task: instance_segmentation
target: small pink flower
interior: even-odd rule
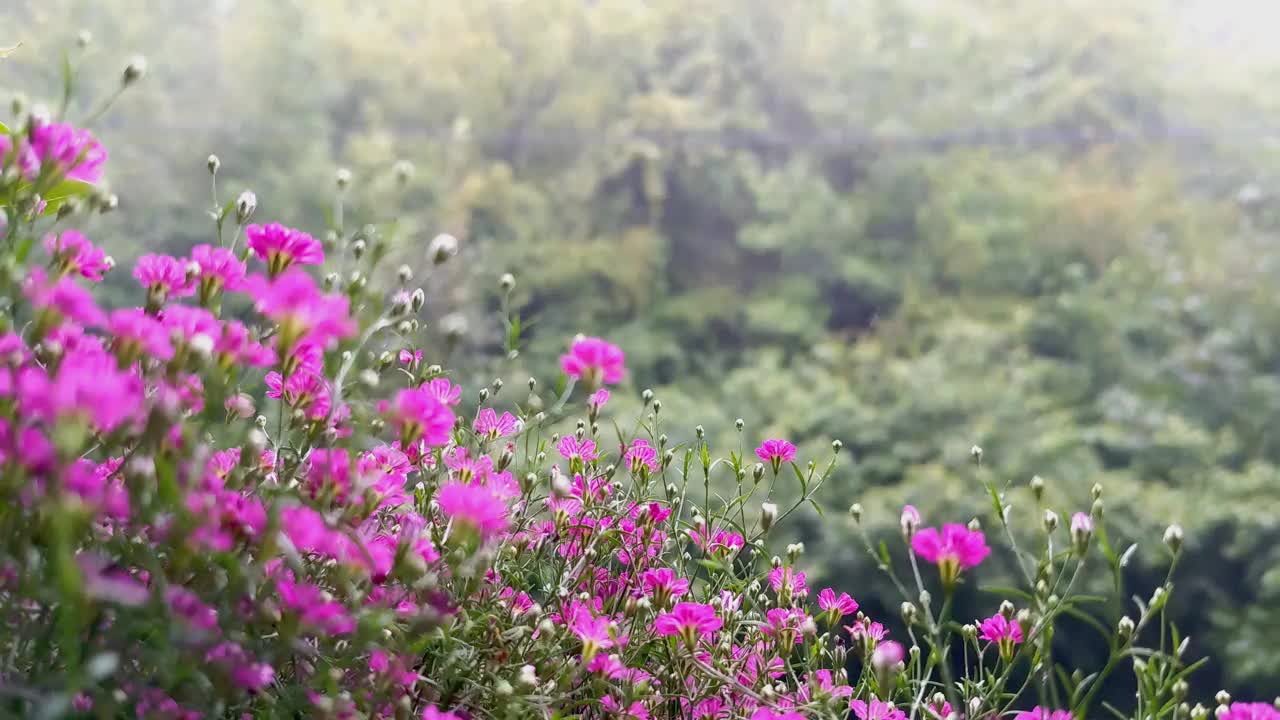
[[[474,431],[478,434],[487,436],[491,440],[519,432],[520,420],[508,412],[504,412],[500,418],[493,408],[481,408],[473,425]]]
[[[1270,704],[1264,703],[1253,703],[1235,702],[1230,705],[1226,712],[1216,716],[1221,720],[1280,720],[1280,710]],[[1030,720],[1045,720],[1042,718],[1034,718]],[[1059,720],[1055,716],[1049,720]]]
[[[655,603],[658,607],[665,607],[670,600],[687,594],[689,587],[689,580],[676,576],[673,570],[666,568],[647,570],[642,574],[641,579],[645,596],[654,597]]]
[[[938,565],[944,585],[950,586],[954,584],[961,571],[975,567],[981,563],[990,553],[990,548],[986,545],[984,534],[979,530],[970,530],[962,524],[945,524],[941,531],[933,528],[925,528],[918,531],[911,539],[912,548],[917,555],[928,561]]]
[[[170,360],[174,354],[174,349],[171,343],[169,330],[158,320],[141,309],[117,309],[111,313],[107,323],[108,331],[114,336],[113,349],[129,364],[143,355],[160,360]]]
[[[944,701],[940,704],[930,703],[925,707],[926,717],[935,720],[954,720],[952,707],[949,702]]]
[[[1019,623],[1015,620],[1011,621],[1003,615],[998,613],[981,622],[981,639],[996,643],[1001,657],[1007,662],[1012,658],[1014,647],[1023,642],[1023,632]]]
[[[98,307],[92,295],[86,290],[78,285],[69,277],[63,277],[51,283],[42,268],[32,268],[24,282],[23,292],[35,308],[56,313],[59,319],[67,319],[86,327],[100,326],[106,319],[104,313]]]
[[[61,172],[66,178],[95,184],[101,180],[107,152],[88,130],[78,129],[68,123],[55,123],[37,119],[31,126],[29,151],[42,167],[52,172]]]
[[[610,632],[610,622],[608,618],[596,616],[586,605],[575,602],[569,610],[569,620],[568,627],[580,640],[583,647],[582,656],[584,661],[589,662],[601,650],[606,650],[613,647],[615,643],[614,637]]]
[[[1070,711],[1064,710],[1052,710],[1040,707],[1036,707],[1029,711],[1020,712],[1015,716],[1015,720],[1072,720],[1072,715]]]
[[[903,507],[900,518],[900,527],[903,535],[908,541],[914,536],[922,521],[919,511],[912,505],[907,505]]]
[[[422,440],[430,447],[438,447],[448,443],[454,422],[454,414],[428,386],[400,390],[392,403],[383,402],[380,406],[381,412],[389,418],[400,434],[400,440],[403,446],[413,445]]]
[[[187,276],[186,265],[182,260],[171,256],[151,253],[141,256],[135,264],[133,276],[148,292],[149,296],[158,304],[169,298],[185,297],[194,293],[194,285]]]
[[[750,720],[806,720],[805,716],[795,711],[776,711],[770,708],[762,707],[756,710],[751,716]]]
[[[780,647],[785,648],[803,641],[803,627],[810,619],[803,609],[796,608],[772,608],[766,612],[766,624],[764,628],[765,633],[776,637]],[[787,652],[784,648],[781,652]]]
[[[590,462],[598,459],[599,455],[596,448],[596,444],[591,438],[584,438],[580,440],[574,435],[568,435],[561,438],[556,447],[562,457],[568,460],[579,460],[585,462]]]
[[[443,404],[449,406],[455,406],[459,404],[461,395],[461,387],[453,384],[446,378],[435,378],[421,386],[427,392]]]
[[[202,297],[211,296],[222,290],[238,290],[246,277],[246,264],[227,248],[214,247],[205,243],[192,248],[191,259],[198,268],[198,276],[201,288]]]
[[[860,699],[851,700],[850,708],[859,720],[906,720],[907,716],[904,712],[898,709],[891,703],[882,701],[872,697],[868,702]]]
[[[879,670],[891,669],[899,663],[904,661],[905,653],[902,645],[894,641],[883,641],[878,643],[871,656],[871,666]]]
[[[443,513],[456,521],[474,527],[485,539],[501,533],[508,528],[508,509],[503,501],[493,494],[491,490],[482,486],[453,482],[440,486],[435,498]]]
[[[588,405],[598,411],[606,405],[610,398],[610,393],[607,389],[601,388],[593,393],[588,400]]]
[[[642,468],[646,468],[651,472],[658,472],[661,468],[656,451],[644,438],[636,438],[624,454],[624,460],[631,472],[639,472]]]
[[[691,602],[682,602],[676,604],[671,611],[659,614],[654,622],[654,630],[660,636],[679,636],[691,647],[699,638],[708,636],[721,628],[722,620],[716,616],[715,608],[710,605]]]
[[[846,593],[842,593],[837,597],[833,589],[827,588],[818,593],[818,604],[820,608],[828,612],[832,617],[832,622],[838,621],[841,617],[855,613],[860,605]]]
[[[444,711],[439,709],[433,705],[428,705],[424,710],[421,716],[421,720],[462,720],[461,717],[452,712]]]
[[[781,439],[767,439],[755,450],[757,457],[770,464],[774,473],[778,472],[784,462],[791,462],[796,457],[796,447],[788,441]]]
[[[421,363],[423,358],[423,354],[422,350],[417,350],[401,349],[398,356],[400,364],[408,365],[412,368],[416,368]]]
[[[80,232],[73,230],[66,230],[58,234],[48,234],[42,241],[47,252],[63,272],[77,274],[94,281],[101,281],[104,273],[111,269],[112,265],[101,248],[94,245]]]
[[[806,577],[804,572],[796,571],[790,566],[781,566],[770,571],[768,578],[770,585],[780,596],[789,596],[793,595],[802,597],[808,595],[808,588],[806,584]]]
[[[615,384],[621,381],[625,373],[625,357],[622,350],[604,340],[594,337],[579,337],[573,343],[569,353],[561,357],[561,369],[569,376],[580,379],[590,387],[595,388],[602,384]]]
[[[310,342],[320,347],[328,346],[337,340],[353,336],[358,328],[350,316],[348,298],[344,295],[322,293],[308,274],[300,269],[292,269],[270,280],[257,276],[246,279],[245,286],[255,301],[258,312],[279,324],[279,350],[284,354],[299,342]]]
[[[324,263],[324,252],[320,242],[305,232],[287,227],[279,223],[270,223],[265,225],[251,224],[246,226],[247,245],[259,259],[267,263],[269,274],[273,276],[280,274],[294,264],[305,265],[318,265]]]

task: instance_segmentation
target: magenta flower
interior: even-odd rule
[[[448,406],[455,406],[459,404],[461,395],[461,387],[457,385],[452,384],[450,380],[446,378],[436,378],[421,386],[430,394],[441,403]]]
[[[160,360],[167,360],[173,357],[174,349],[170,341],[169,332],[161,322],[141,309],[121,309],[112,312],[107,323],[108,331],[114,336],[113,349],[127,364],[131,364],[143,355]]]
[[[568,613],[569,617],[568,627],[579,639],[583,646],[582,655],[584,662],[589,662],[601,650],[605,650],[613,647],[615,643],[614,638],[610,632],[610,620],[605,617],[598,617],[585,605],[575,601],[571,606]]]
[[[201,297],[206,298],[212,297],[222,290],[238,290],[246,277],[246,264],[236,256],[230,249],[201,244],[192,248],[191,260],[198,268]]]
[[[1020,712],[1015,716],[1015,720],[1072,720],[1072,714],[1066,710],[1052,710],[1040,707],[1036,707],[1029,711]]]
[[[428,705],[424,710],[421,716],[421,720],[462,720],[461,717],[451,712],[441,710],[433,705]]]
[[[389,418],[393,425],[398,429],[402,446],[407,447],[421,441],[432,447],[442,446],[448,443],[455,418],[453,414],[427,386],[400,390],[392,403],[382,402],[379,410]]]
[[[590,388],[595,388],[603,384],[615,384],[621,381],[625,373],[625,356],[620,348],[596,337],[579,337],[573,343],[569,353],[561,357],[561,368],[567,375],[581,380]]]
[[[321,243],[310,235],[302,231],[287,227],[279,223],[250,224],[245,227],[248,248],[260,259],[268,264],[268,273],[273,277],[283,272],[295,263],[301,265],[318,265],[324,263],[324,253]]]
[[[927,704],[925,708],[926,713],[926,717],[936,720],[952,720],[953,709],[949,702],[944,701],[940,704],[934,703]]]
[[[269,664],[254,662],[252,657],[238,644],[231,642],[225,642],[211,648],[206,654],[205,660],[224,667],[234,685],[249,692],[257,692],[270,685],[274,680],[274,670]]]
[[[101,179],[107,152],[88,130],[78,129],[67,123],[55,123],[44,121],[36,121],[31,128],[29,150],[43,168],[56,172],[61,172],[66,178],[95,184]]]
[[[157,305],[162,304],[166,299],[189,296],[194,293],[194,285],[188,277],[185,263],[181,260],[168,255],[146,254],[139,258],[134,266],[133,276],[148,292],[149,301]]]
[[[473,527],[484,538],[489,538],[506,531],[508,527],[508,510],[505,503],[486,487],[455,482],[440,486],[435,498],[443,513],[458,522]]]
[[[882,641],[876,645],[876,647],[871,656],[871,664],[874,668],[881,669],[886,669],[891,668],[904,661],[905,655],[904,649],[900,643],[893,641]]]
[[[610,398],[610,393],[607,389],[601,388],[593,393],[588,399],[588,403],[589,407],[593,408],[597,411],[606,405]]]
[[[1007,662],[1012,659],[1015,646],[1023,642],[1023,632],[1019,623],[1015,620],[1011,621],[1003,615],[998,613],[981,622],[981,639],[997,644],[1001,658]]]
[[[760,707],[751,716],[750,720],[806,720],[805,716],[795,711],[776,711],[767,707]]]
[[[699,638],[709,636],[722,627],[722,620],[716,616],[715,608],[710,605],[691,602],[679,602],[670,611],[659,614],[654,621],[654,629],[658,636],[680,636],[691,648]]]
[[[802,634],[803,626],[810,618],[804,610],[797,608],[772,608],[766,612],[766,624],[764,628],[764,633],[776,637],[780,649],[803,641]]]
[[[268,367],[276,363],[276,353],[253,338],[245,325],[235,320],[228,320],[223,323],[220,335],[215,338],[214,350],[217,355],[220,366],[228,370],[235,366]],[[319,369],[320,364],[318,361],[308,369],[315,371]],[[315,348],[318,354],[319,348],[313,346],[303,346]],[[298,356],[296,351],[294,357]]]
[[[781,566],[770,571],[768,578],[770,585],[779,596],[789,597],[793,595],[802,597],[808,595],[808,588],[806,584],[806,577],[804,572],[796,571],[790,566]]]
[[[730,532],[720,529],[708,532],[704,528],[702,531],[695,529],[690,531],[690,537],[706,554],[718,556],[730,554],[742,548],[746,542],[740,534]]]
[[[639,472],[642,468],[646,468],[651,472],[658,472],[661,468],[656,451],[644,438],[636,438],[625,452],[623,458],[631,472]]]
[[[781,439],[767,439],[755,450],[756,454],[761,460],[769,463],[776,474],[780,470],[782,463],[794,460],[796,453],[796,447],[788,441]]]
[[[589,438],[584,438],[580,440],[574,435],[568,435],[561,438],[557,445],[557,449],[562,457],[571,461],[578,460],[585,462],[590,462],[599,458],[595,441]]]
[[[915,554],[937,565],[944,584],[949,587],[953,585],[959,576],[961,570],[970,569],[980,564],[990,553],[990,548],[986,545],[984,534],[978,530],[970,530],[962,524],[945,524],[941,532],[933,528],[925,528],[918,531],[910,541]]]
[[[23,290],[25,295],[36,309],[52,313],[52,320],[47,327],[51,327],[61,323],[64,318],[87,327],[99,326],[104,323],[106,318],[88,291],[78,285],[69,277],[63,277],[50,283],[42,268],[32,268],[25,280]]]
[[[184,588],[170,585],[165,592],[165,599],[174,614],[185,621],[191,627],[207,632],[212,632],[218,630],[218,616],[216,610],[203,602],[192,592]]]
[[[667,567],[645,571],[641,577],[644,595],[654,598],[655,605],[659,607],[666,607],[669,601],[687,594],[689,587],[689,580],[675,576],[675,572]]]
[[[280,326],[278,351],[286,355],[297,342],[309,342],[323,348],[337,340],[354,336],[357,328],[349,313],[349,301],[345,295],[322,293],[308,274],[300,269],[293,269],[270,280],[257,276],[247,279],[245,285],[255,301],[258,312],[276,322]]]
[[[481,408],[473,425],[474,431],[478,434],[487,436],[490,440],[519,432],[520,422],[516,417],[508,412],[504,412],[500,418],[493,408]]]
[[[882,701],[872,697],[868,702],[860,699],[851,700],[850,708],[859,720],[906,720],[907,716],[904,712],[898,709],[891,703]]]
[[[820,608],[828,613],[828,619],[830,623],[834,623],[844,616],[853,614],[858,610],[859,604],[846,593],[842,593],[837,597],[832,589],[826,588],[818,593],[818,604]]]
[[[276,580],[276,589],[280,599],[282,609],[298,613],[303,624],[333,635],[347,635],[355,629],[356,622],[347,612],[342,604],[333,600],[317,586],[304,582],[296,582],[287,575]]]
[[[1254,703],[1234,702],[1227,708],[1226,712],[1217,715],[1219,720],[1280,720],[1280,710],[1268,703]]]
[[[43,244],[46,251],[54,261],[61,273],[77,274],[94,281],[101,281],[104,273],[110,270],[114,264],[108,260],[102,249],[94,245],[80,232],[73,230],[66,230],[58,234],[49,234],[44,237]]]

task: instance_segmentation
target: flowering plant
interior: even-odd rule
[[[535,412],[502,402],[499,380],[462,400],[464,392],[420,340],[424,295],[405,266],[390,293],[380,284],[387,239],[334,222],[322,239],[280,223],[250,224],[257,200],[248,193],[214,211],[216,244],[194,246],[187,257],[145,255],[131,271],[146,302],[137,308],[103,308],[92,290],[115,265],[103,249],[66,223],[117,204],[100,185],[107,153],[89,131],[35,111],[0,129],[0,199],[4,212],[0,293],[5,298],[0,366],[0,704],[14,715],[162,718],[240,717],[631,718],[1038,718],[1098,717],[1100,688],[1122,668],[1137,677],[1136,703],[1121,718],[1205,717],[1204,706],[1189,707],[1187,678],[1199,665],[1164,614],[1183,537],[1170,528],[1171,579],[1108,626],[1076,590],[1086,570],[1101,568],[1120,593],[1126,557],[1107,540],[1099,488],[1091,512],[1074,515],[1066,542],[1056,535],[1059,514],[1047,509],[1036,550],[1021,548],[1001,489],[988,485],[994,516],[1026,587],[1008,590],[992,617],[969,625],[951,616],[952,593],[975,575],[993,551],[979,521],[930,529],[910,506],[902,513],[902,552],[863,536],[891,586],[903,594],[902,630],[892,634],[845,592],[810,588],[798,543],[773,556],[769,540],[779,522],[811,504],[838,468],[840,442],[826,459],[804,459],[786,439],[766,438],[754,452],[715,457],[699,428],[688,442],[672,442],[660,400],[646,389],[640,419],[609,418],[609,389],[626,379],[624,351],[601,337],[573,338],[559,365],[569,380],[550,410]],[[1080,618],[1102,634],[1111,653],[1102,669],[1060,668],[1052,658],[1060,622]],[[1221,694],[1220,718],[1280,718],[1269,704],[1235,703]],[[438,266],[456,252],[456,240],[442,235],[429,251]],[[610,438],[601,428],[614,419],[632,427]]]

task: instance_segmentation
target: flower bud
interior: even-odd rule
[[[1053,534],[1057,529],[1059,522],[1058,514],[1051,510],[1046,510],[1044,516],[1043,523],[1046,533]]]
[[[1073,547],[1078,556],[1082,556],[1087,552],[1091,538],[1094,526],[1093,521],[1090,516],[1079,512],[1073,515],[1070,529]]]
[[[252,216],[256,209],[257,205],[257,199],[255,194],[249,190],[245,190],[237,197],[236,208],[236,215],[237,223],[242,225]]]
[[[1016,609],[1012,602],[1008,600],[1004,600],[1000,605],[998,611],[1000,615],[1007,619],[1012,618],[1016,610]]]
[[[981,447],[977,445],[973,445],[970,450],[970,455],[973,461],[978,464],[981,464],[983,453],[983,451]]]
[[[452,257],[457,254],[459,245],[457,238],[449,234],[443,233],[436,236],[430,243],[428,249],[428,256],[435,265],[440,265],[447,261]]]
[[[147,62],[145,57],[141,55],[135,55],[126,66],[122,75],[122,82],[124,86],[129,86],[144,77],[147,71]]]
[[[756,463],[752,469],[752,473],[754,482],[759,483],[763,478],[765,469],[763,463]]]
[[[1231,696],[1225,689],[1219,691],[1215,696],[1215,700],[1218,705],[1225,706],[1231,704]]]
[[[221,164],[219,157],[214,154],[210,154],[207,159],[207,167],[210,174],[216,175],[216,174],[220,168]]]
[[[344,189],[348,187],[352,180],[352,174],[350,170],[346,168],[338,168],[335,173],[335,180],[336,186],[340,189]]]
[[[501,289],[505,292],[511,292],[514,288],[516,284],[516,280],[513,274],[509,273],[504,273],[500,278],[499,284]]]
[[[91,44],[93,36],[91,32],[87,29],[81,29],[77,35],[77,46],[82,49]]]
[[[976,532],[981,531],[982,527],[980,521],[976,518],[972,518],[966,527],[972,532]]]
[[[833,452],[838,454],[843,449],[843,444],[841,440],[837,439],[832,441],[832,448]]]
[[[745,426],[745,421],[741,418],[737,418],[735,421],[735,427],[737,431],[741,432]]]
[[[415,169],[413,164],[406,160],[398,160],[393,167],[393,171],[397,183],[402,186],[406,184],[412,179]]]
[[[776,520],[777,516],[777,507],[775,503],[762,503],[761,510],[760,523],[762,531],[768,532]]]
[[[1209,711],[1201,704],[1196,704],[1192,709],[1190,715],[1191,720],[1206,720]]]
[[[1117,624],[1117,632],[1121,643],[1127,642],[1132,636],[1136,628],[1134,621],[1128,616],[1123,616]]]
[[[853,503],[849,508],[848,512],[855,522],[860,522],[864,511],[863,506],[859,503]]]
[[[1095,483],[1091,489],[1091,496],[1093,500],[1099,500],[1103,493],[1103,486],[1099,483]]]
[[[918,618],[918,611],[916,607],[913,603],[906,601],[901,604],[900,611],[903,621],[909,626],[913,626]]]
[[[1183,544],[1184,536],[1184,532],[1180,525],[1174,524],[1168,527],[1165,532],[1163,537],[1163,541],[1175,555],[1179,553]]]
[[[917,509],[911,505],[904,506],[900,516],[900,529],[904,541],[910,542],[921,522],[921,517]]]

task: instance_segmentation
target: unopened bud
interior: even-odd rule
[[[763,463],[756,463],[752,469],[753,480],[758,484],[763,478],[765,469]]]
[[[1003,600],[999,607],[999,614],[1007,619],[1012,618],[1016,610],[1016,609],[1012,602],[1008,600]]]
[[[860,522],[864,511],[863,506],[859,503],[853,503],[849,508],[848,512],[851,518],[856,522]]]
[[[516,282],[514,275],[510,273],[504,273],[500,278],[500,288],[505,292],[509,292],[514,289]]]
[[[1132,636],[1136,628],[1134,621],[1128,616],[1123,616],[1117,624],[1117,632],[1122,643],[1128,641]]]
[[[1179,553],[1183,544],[1184,536],[1184,532],[1180,525],[1175,524],[1169,526],[1166,530],[1163,538],[1164,542],[1170,549],[1175,554]]]
[[[395,163],[393,170],[397,183],[401,185],[407,184],[413,177],[415,169],[412,163],[406,160],[400,160]]]
[[[983,452],[982,448],[977,445],[973,445],[970,450],[970,455],[974,462],[980,464],[982,460]]]
[[[81,29],[77,35],[77,46],[82,49],[85,48],[92,43],[92,33],[86,29]]]
[[[1046,533],[1051,534],[1056,531],[1059,523],[1058,515],[1053,510],[1046,510],[1043,520],[1043,523]]]
[[[833,452],[838,453],[842,450],[843,444],[841,440],[837,439],[832,441],[832,448]]]
[[[439,234],[430,242],[428,250],[428,256],[435,265],[440,265],[447,261],[457,253],[459,244],[457,238],[449,234]]]
[[[210,154],[207,159],[207,165],[208,171],[212,174],[216,174],[220,168],[221,164],[219,157],[214,154]]]
[[[1218,705],[1225,706],[1231,704],[1231,696],[1225,689],[1219,691],[1215,696],[1215,700]]]
[[[350,170],[346,168],[338,168],[335,173],[335,180],[336,186],[340,189],[344,189],[348,187],[352,180],[352,174]]]
[[[145,57],[140,55],[135,55],[125,67],[122,77],[122,81],[125,86],[128,86],[144,77],[147,71],[147,62]]]
[[[915,605],[910,602],[903,602],[900,607],[900,611],[903,621],[909,626],[914,625],[918,617],[918,611]]]
[[[257,199],[255,193],[249,190],[244,190],[238,197],[236,205],[236,213],[237,223],[242,225],[252,216],[256,209],[257,205]]]
[[[766,502],[762,504],[760,521],[761,529],[766,532],[772,527],[777,517],[777,508],[776,504]]]
[[[1040,476],[1036,475],[1030,480],[1030,487],[1034,497],[1037,502],[1041,500],[1044,492],[1045,482]]]
[[[745,421],[741,418],[737,418],[735,421],[735,427],[737,431],[741,432],[745,426]]]
[[[1099,483],[1095,483],[1091,489],[1091,496],[1094,501],[1100,499],[1103,493],[1103,486]]]

